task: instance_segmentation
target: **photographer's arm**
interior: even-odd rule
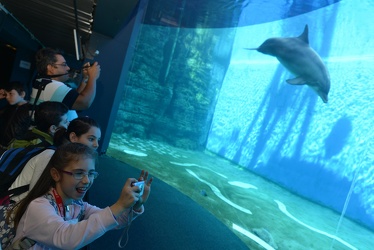
[[[78,98],[77,98],[72,107],[72,109],[77,110],[84,110],[89,108],[94,100],[96,95],[96,80],[99,78],[100,74],[100,65],[96,62],[88,68],[87,67],[88,79],[87,84],[81,83],[77,90],[79,94]]]

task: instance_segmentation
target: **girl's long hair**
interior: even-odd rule
[[[54,168],[58,170],[62,170],[72,162],[76,162],[82,159],[92,159],[97,160],[97,152],[94,150],[83,144],[77,143],[67,143],[57,148],[36,184],[31,190],[25,198],[15,205],[9,215],[14,214],[14,225],[16,229],[20,221],[28,206],[33,200],[46,194],[52,187],[56,187],[56,184],[51,175],[51,169]]]

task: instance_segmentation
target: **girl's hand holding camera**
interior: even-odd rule
[[[150,188],[153,180],[152,176],[148,181],[148,172],[143,170],[142,171],[138,180],[134,178],[128,178],[123,188],[120,196],[117,202],[110,207],[114,216],[119,216],[124,211],[129,208],[133,207],[134,210],[139,210],[143,204],[147,201],[150,193]],[[144,190],[142,195],[140,195],[141,189],[139,186],[133,184],[139,181],[144,181],[144,187],[143,185]]]
[[[148,177],[149,175],[147,171],[142,170],[139,179],[138,177],[138,181],[144,181],[143,189],[143,193],[139,198],[139,199],[134,206],[133,209],[136,210],[140,209],[140,208],[148,199],[150,192],[151,188],[151,184],[153,180],[153,179],[151,176],[148,180]]]

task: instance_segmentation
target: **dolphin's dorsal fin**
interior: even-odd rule
[[[305,25],[304,31],[303,32],[298,38],[305,42],[305,43],[309,44],[308,33],[308,25]]]

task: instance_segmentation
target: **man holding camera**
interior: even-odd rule
[[[68,117],[69,121],[77,117],[76,110],[84,110],[89,108],[94,100],[96,93],[96,81],[100,75],[100,65],[96,62],[91,65],[90,63],[86,63],[82,71],[85,76],[85,79],[77,89],[71,88],[64,83],[69,79],[69,71],[70,69],[65,59],[59,51],[49,48],[41,48],[36,54],[36,68],[38,75],[37,79],[33,85],[30,102],[33,103],[36,98],[38,103],[46,101],[56,101],[61,102],[68,106],[69,110]],[[38,97],[38,90],[41,89],[41,90]]]

